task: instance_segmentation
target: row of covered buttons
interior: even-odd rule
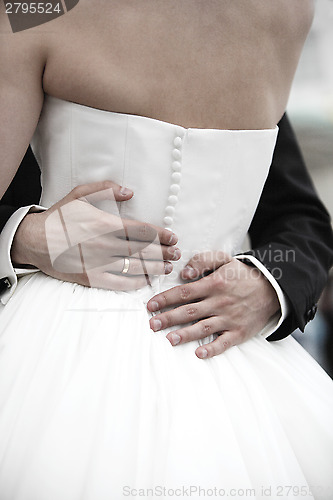
[[[174,148],[172,152],[173,161],[172,166],[171,182],[169,194],[168,199],[168,203],[165,210],[165,216],[163,220],[165,225],[170,230],[173,223],[175,211],[175,207],[178,201],[178,196],[180,189],[181,173],[182,163],[181,165],[182,153],[182,149],[183,135],[181,131],[178,131],[177,135],[174,140],[173,144]]]

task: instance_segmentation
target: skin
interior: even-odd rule
[[[204,359],[220,354],[232,346],[240,344],[249,339],[258,332],[259,325],[264,328],[268,317],[277,311],[275,302],[271,300],[272,288],[269,282],[265,280],[259,270],[250,267],[222,252],[218,252],[214,254],[210,252],[197,255],[192,258],[182,272],[182,277],[186,280],[200,277],[208,271],[213,271],[207,276],[203,277],[197,281],[173,288],[155,296],[148,303],[148,310],[153,311],[158,311],[166,307],[179,306],[156,315],[149,321],[154,332],[164,328],[195,321],[194,325],[172,331],[166,335],[171,344],[175,346],[193,340],[197,340],[212,334],[220,334],[215,340],[196,349],[197,357]],[[262,309],[263,302],[269,310]]]
[[[274,128],[284,112],[297,62],[313,17],[313,2],[309,0],[267,2],[263,0],[241,0],[234,2],[223,0],[141,0],[138,8],[138,0],[80,0],[79,4],[66,15],[44,25],[13,35],[1,1],[0,6],[0,32],[1,44],[0,113],[4,124],[0,131],[0,197],[5,192],[15,173],[36,127],[43,104],[44,93],[66,100],[105,110],[146,116],[188,127],[231,129],[251,129]],[[262,275],[240,262],[227,256],[208,257],[203,254],[194,257],[190,263],[195,271],[184,270],[181,277],[190,281],[201,276],[204,268],[212,273],[152,298],[148,305],[150,311],[172,305],[175,310],[161,313],[150,321],[154,330],[195,320],[196,324],[169,334],[167,338],[174,344],[205,337],[210,333],[223,333],[215,342],[195,350],[198,357],[210,357],[249,338],[259,331],[279,308],[275,291]],[[13,241],[12,258],[16,264],[32,264],[55,278],[106,288],[127,290],[140,287],[146,278],[134,263],[139,255],[131,253],[131,273],[119,276],[119,263],[112,259],[106,274],[105,254],[115,255],[115,245],[121,242],[102,237],[112,232],[117,223],[106,214],[102,218],[104,226],[90,249],[92,257],[104,246],[105,253],[101,252],[101,264],[93,275],[75,270],[63,272],[53,266],[46,246],[45,221],[49,215],[67,205],[83,207],[84,218],[89,220],[89,231],[93,234],[102,217],[89,201],[88,196],[111,189],[116,200],[124,204],[134,193],[121,194],[119,186],[106,179],[106,184],[80,186],[44,214],[28,214],[22,222]],[[141,221],[125,221],[125,234],[131,225],[136,237],[122,238],[122,246],[117,247],[117,255],[128,256],[128,239],[145,244],[148,230],[161,239],[162,256],[158,259],[153,244],[144,258],[151,261],[149,271],[155,274],[166,273],[166,263],[180,258],[175,246],[177,236]],[[73,209],[71,222],[78,224],[77,211]],[[58,229],[55,224],[52,231],[56,242]]]
[[[133,194],[129,189],[124,193],[120,186],[110,181],[105,181],[79,186],[45,212],[32,214],[26,217],[19,227],[12,246],[12,260],[18,265],[31,265],[58,279],[83,284],[81,285],[114,290],[133,290],[147,285],[147,279],[152,275],[169,274],[172,270],[171,261],[179,260],[181,254],[175,245],[177,238],[172,232],[160,227],[138,221],[125,219],[105,212],[96,208],[92,203],[110,198],[120,202],[132,198]],[[67,233],[73,245],[69,249],[66,245],[61,217],[65,220]],[[128,275],[121,274],[125,257],[130,257]],[[79,242],[80,247],[76,246],[75,242]],[[142,266],[143,259],[145,267]]]

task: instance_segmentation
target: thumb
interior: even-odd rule
[[[108,180],[103,181],[80,185],[76,187],[69,193],[68,197],[72,199],[79,199],[93,204],[97,202],[106,200],[123,201],[130,199],[133,195],[133,191],[125,187]]]
[[[47,210],[48,215],[57,210],[65,205],[77,200],[88,203],[104,211],[103,202],[110,202],[127,201],[134,195],[133,191],[111,181],[106,180],[98,182],[84,184],[77,186],[63,198]],[[102,204],[102,206],[98,207],[98,203]],[[109,211],[107,208],[105,211]]]
[[[204,275],[205,273],[214,271],[218,268],[228,263],[232,260],[232,257],[228,254],[222,251],[208,251],[197,254],[190,259],[180,274],[183,279],[194,279]]]

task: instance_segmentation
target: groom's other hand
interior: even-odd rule
[[[132,198],[133,192],[110,181],[106,181],[77,186],[66,196],[48,210],[38,213],[29,213],[21,222],[16,232],[11,251],[11,257],[15,267],[32,266],[55,278],[88,286],[113,290],[131,290],[140,288],[150,283],[150,276],[168,274],[173,270],[172,262],[180,258],[180,251],[175,246],[178,237],[169,230],[143,222],[121,218],[118,211],[117,202],[126,202]],[[96,207],[110,208],[110,212]]]
[[[174,347],[190,341],[202,339],[212,334],[219,334],[215,340],[197,348],[195,352],[198,357],[202,359],[209,358],[222,353],[231,347],[243,343],[261,331],[280,308],[279,300],[275,291],[271,284],[257,268],[248,266],[237,259],[233,258],[222,252],[207,252],[196,255],[190,260],[181,273],[183,279],[198,279],[189,283],[175,287],[153,297],[146,305],[151,312],[159,311],[169,307],[175,308],[155,315],[150,321],[151,328],[156,331],[178,325],[185,324],[184,328],[179,328],[168,333],[166,337]]]

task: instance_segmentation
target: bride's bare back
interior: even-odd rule
[[[302,46],[312,18],[311,2],[303,0],[282,0],[271,2],[263,0],[160,0],[82,1],[72,12],[52,27],[55,31],[46,35],[48,61],[44,77],[44,91],[53,95],[103,109],[149,116],[188,126],[215,128],[257,128],[274,126],[284,112],[290,85]]]
[[[1,13],[0,30],[3,43],[0,53],[0,64],[5,74],[0,80],[0,111],[2,116],[8,117],[8,139],[16,146],[11,156],[9,168],[16,168],[34,130],[43,101],[43,91],[54,96],[105,110],[143,115],[189,127],[241,129],[272,128],[277,123],[285,109],[292,80],[301,50],[312,20],[313,0],[278,0],[273,2],[264,0],[161,0],[80,0],[79,4],[66,15],[36,28],[13,34],[3,8]],[[20,119],[13,120],[13,110]],[[21,148],[18,137],[23,137]]]

